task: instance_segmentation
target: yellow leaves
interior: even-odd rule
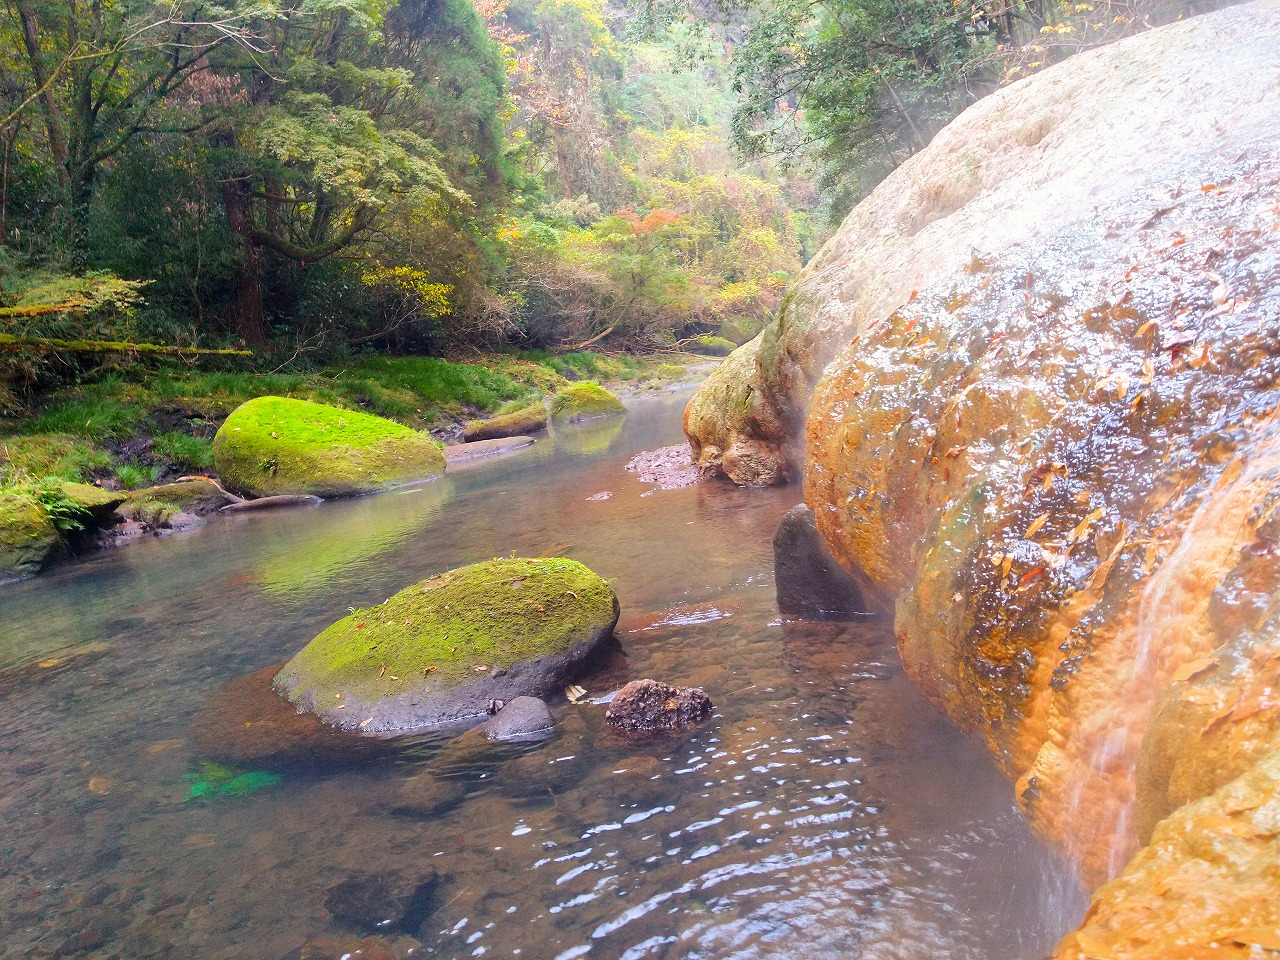
[[[1198,679],[1215,671],[1220,664],[1214,657],[1205,657],[1183,663],[1173,674],[1171,679],[1175,682],[1184,682]]]
[[[1092,511],[1072,530],[1068,536],[1068,542],[1073,543],[1079,542],[1088,532],[1094,523],[1104,515],[1105,511],[1103,508],[1097,508]]]
[[[368,287],[389,287],[416,300],[419,308],[430,317],[438,317],[448,312],[450,305],[449,297],[455,289],[452,285],[431,282],[426,272],[407,266],[383,267],[376,266],[362,273],[361,281]]]

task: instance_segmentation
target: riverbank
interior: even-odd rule
[[[35,551],[21,567],[27,574],[44,565],[50,548],[65,540],[62,556],[83,554],[101,545],[133,542],[140,534],[190,528],[201,514],[214,511],[227,502],[212,484],[174,486],[174,482],[212,473],[212,440],[223,420],[244,401],[264,395],[288,396],[376,414],[424,432],[449,445],[462,439],[465,423],[535,406],[572,383],[587,380],[606,383],[621,394],[667,389],[696,377],[704,361],[691,355],[617,356],[585,352],[557,355],[535,352],[477,355],[464,361],[424,357],[366,356],[302,372],[207,371],[170,363],[125,365],[84,381],[29,397],[0,422],[0,535],[9,548]],[[88,506],[104,514],[87,523]]]

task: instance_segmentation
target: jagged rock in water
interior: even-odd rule
[[[1214,927],[1228,955],[1247,956],[1254,922],[1272,922],[1262,901],[1280,899],[1280,875],[1257,851],[1274,842],[1277,817],[1239,809],[1238,785],[1274,782],[1263,760],[1279,747],[1280,565],[1271,560],[1280,505],[1280,213],[1280,3],[1269,0],[1198,17],[1080,55],[979,102],[861,203],[803,276],[788,307],[757,345],[750,402],[716,412],[719,430],[771,457],[799,462],[798,448],[779,441],[777,425],[797,426],[815,380],[805,426],[805,499],[833,556],[896,599],[895,627],[906,670],[935,706],[983,739],[1008,775],[1032,824],[1096,883],[1120,873],[1148,833],[1156,838],[1120,884],[1100,891],[1108,919],[1133,933],[1123,950],[1097,953],[1088,940],[1101,921],[1096,911],[1067,955],[1156,957],[1184,924],[1191,944],[1208,931],[1194,877],[1210,878],[1214,894],[1239,883],[1238,902],[1216,901]],[[700,409],[695,434],[713,414]]]
[[[400,591],[383,603],[341,619],[315,638],[285,665],[275,677],[275,688],[296,706],[338,728],[366,733],[406,731],[487,715],[490,702],[559,691],[612,632],[619,615],[617,599],[607,582],[577,561],[552,557],[495,559],[452,570]]]
[[[611,727],[625,733],[642,733],[679,729],[699,723],[708,718],[713,708],[712,702],[701,688],[676,687],[650,679],[630,681],[618,693],[606,709],[606,721]]]
[[[776,594],[779,611],[786,615],[809,620],[842,620],[877,610],[869,584],[844,569],[831,556],[818,532],[812,510],[806,504],[798,504],[785,513],[775,531],[773,540]]]

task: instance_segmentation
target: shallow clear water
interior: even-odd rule
[[[679,441],[684,393],[634,400],[627,420],[569,429],[514,456],[457,470],[427,486],[305,510],[213,521],[205,530],[128,547],[0,592],[0,954],[198,958],[375,955],[675,958],[1039,958],[1081,914],[1081,893],[1059,864],[1032,839],[992,763],[921,700],[901,673],[888,626],[782,623],[774,603],[770,533],[799,490],[742,490],[717,484],[657,491],[622,469],[633,453]],[[623,612],[617,650],[582,684],[596,697],[640,675],[705,687],[717,705],[714,720],[687,734],[628,744],[603,728],[601,706],[553,704],[562,725],[550,740],[515,746],[444,746],[441,737],[402,740],[375,757],[326,767],[269,765],[281,780],[243,795],[192,797],[194,782],[209,777],[189,733],[193,714],[226,695],[222,685],[286,658],[349,607],[369,605],[436,571],[510,552],[570,555],[615,581]],[[427,903],[375,945],[325,909],[329,889],[357,872],[391,873],[411,884],[439,876]],[[441,812],[406,811],[405,799],[432,777],[466,794]]]

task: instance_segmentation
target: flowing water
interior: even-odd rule
[[[426,486],[305,510],[213,521],[202,531],[129,546],[0,592],[0,955],[200,958],[398,956],[569,958],[1040,958],[1081,916],[1082,894],[1058,863],[1035,842],[1012,804],[1012,789],[984,755],[923,702],[901,673],[888,624],[783,623],[773,600],[771,529],[800,492],[707,485],[663,492],[622,469],[633,453],[679,441],[683,393],[633,400],[627,420],[573,427],[518,454],[462,469]],[[705,687],[718,706],[712,720],[694,731],[631,744],[609,733],[595,704],[554,704],[561,727],[546,741],[494,747],[420,736],[388,744],[375,756],[326,764],[210,767],[193,742],[191,720],[202,705],[234,704],[234,680],[287,658],[330,621],[440,570],[511,552],[573,556],[615,582],[623,612],[617,648],[582,683],[594,698],[640,675]],[[361,919],[339,901],[370,899],[383,939],[354,945]],[[412,903],[392,902],[401,888],[418,891]]]

